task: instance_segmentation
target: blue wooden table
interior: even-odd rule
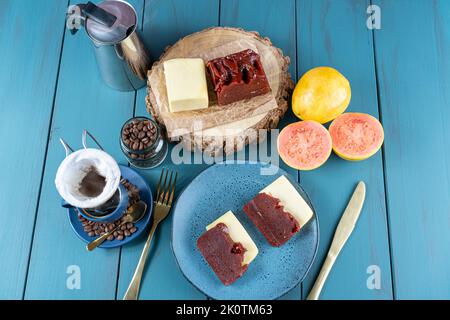
[[[450,28],[447,22],[450,12],[450,1],[411,0],[132,0],[142,20],[142,32],[153,59],[157,59],[165,47],[184,36],[211,26],[234,26],[257,31],[268,37],[291,58],[290,73],[295,80],[312,67],[326,65],[336,67],[351,81],[353,95],[349,110],[369,113],[381,119],[387,136],[382,151],[366,161],[355,163],[346,162],[334,156],[320,169],[307,173],[290,170],[309,194],[317,210],[321,229],[319,254],[307,279],[284,299],[301,299],[307,296],[333,236],[333,231],[357,181],[365,180],[368,192],[365,205],[355,231],[336,262],[323,291],[322,299],[450,299],[450,129],[447,123],[450,113]],[[88,128],[120,163],[127,164],[118,144],[118,133],[123,122],[134,115],[147,115],[145,107],[145,89],[127,93],[113,91],[104,84],[99,76],[91,44],[83,31],[73,36],[64,28],[68,0],[0,0],[0,137],[3,146],[0,155],[0,299],[113,299],[122,297],[129,282],[143,245],[144,237],[122,248],[89,252],[72,231],[54,185],[55,171],[65,155],[58,140],[61,136],[73,144],[79,143],[82,130]],[[170,246],[170,233],[172,221],[168,218],[162,225],[156,237],[141,291],[141,299],[206,299],[187,282],[177,268]],[[182,165],[175,168],[180,173],[180,190],[208,165]],[[367,8],[375,4],[381,11],[381,29],[367,28]],[[160,170],[141,171],[151,186],[155,186]],[[70,287],[70,276],[80,272],[81,288]],[[283,121],[283,125],[296,120],[290,113]],[[174,169],[169,157],[164,166]]]

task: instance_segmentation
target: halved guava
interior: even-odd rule
[[[333,149],[336,154],[345,160],[356,161],[364,160],[374,155],[382,146],[384,139],[384,131],[382,125],[377,119],[370,115],[362,113],[344,113],[335,119],[330,125],[329,130],[332,139]]]
[[[280,132],[278,139],[278,151],[280,156],[287,165],[298,170],[312,170],[318,168],[327,161],[331,153],[332,147],[332,141],[329,133],[324,126],[315,121],[309,120],[305,121],[300,121],[289,125]]]

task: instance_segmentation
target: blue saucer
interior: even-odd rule
[[[138,237],[147,227],[150,223],[153,210],[153,201],[151,189],[142,177],[135,171],[127,166],[119,165],[122,177],[127,180],[138,188],[140,193],[140,198],[148,205],[147,211],[142,219],[134,225],[139,229],[135,233],[121,241],[117,240],[110,241],[106,240],[99,248],[112,248],[119,247],[128,243]],[[94,240],[96,237],[89,237],[86,232],[85,232],[81,223],[78,219],[78,212],[73,208],[69,208],[68,211],[69,220],[72,228],[79,238],[88,243]]]
[[[306,194],[296,181],[285,171],[276,167],[279,171],[273,175],[261,175],[261,169],[267,165],[253,162],[217,164],[209,168],[196,177],[180,195],[173,209],[173,222],[172,241],[173,251],[181,271],[189,281],[207,296],[214,299],[233,300],[267,300],[276,299],[287,293],[302,281],[308,272],[315,258],[318,247],[319,237],[319,229],[317,217],[315,211],[312,219],[289,241],[284,245],[278,248],[272,247],[247,217],[241,208],[261,190],[282,175],[286,175],[314,212],[312,204]],[[205,231],[206,226],[231,209],[257,245],[259,253],[242,277],[229,286],[224,286],[219,280],[200,253],[196,246],[196,241]]]

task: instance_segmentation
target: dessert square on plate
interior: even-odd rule
[[[245,205],[243,209],[249,218],[272,246],[278,247],[284,244],[296,234],[313,216],[313,211],[285,176],[282,176],[265,188],[257,195]]]
[[[243,275],[251,262],[258,255],[258,250],[255,244],[244,228],[231,211],[229,211],[218,219],[206,227],[207,231],[197,240],[197,247],[207,262],[224,285],[230,285]]]

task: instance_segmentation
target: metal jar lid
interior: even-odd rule
[[[86,30],[90,38],[95,42],[102,44],[116,44],[122,41],[135,31],[137,24],[137,15],[135,10],[128,2],[117,0],[108,0],[96,5],[111,14],[117,18],[113,25],[109,27],[92,19],[87,19],[86,24]]]

